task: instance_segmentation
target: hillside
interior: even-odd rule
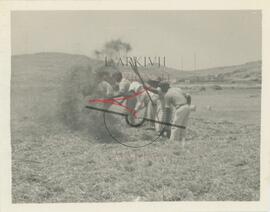
[[[207,82],[211,81],[222,82],[233,82],[231,83],[240,82],[253,82],[260,83],[261,81],[261,61],[253,61],[255,62],[244,63],[246,64],[237,65],[222,67],[218,67],[209,69],[205,69],[194,71],[186,71],[182,73],[180,81],[181,80],[189,80],[195,82]]]
[[[33,54],[13,56],[11,61],[12,67],[12,76],[11,80],[12,84],[18,86],[22,85],[35,86],[59,86],[59,82],[64,79],[68,72],[70,72],[73,66],[92,67],[98,64],[98,61],[94,60],[82,55],[76,55],[60,53],[36,53],[38,54]]]
[[[168,67],[162,67],[154,66],[143,68],[141,68],[141,72],[145,73],[148,77],[156,75],[160,76],[163,78],[168,79],[174,81],[184,81],[188,80],[192,82],[228,82],[232,83],[243,82],[252,82],[261,83],[261,61],[254,61],[256,62],[251,62],[239,65],[228,66],[222,67],[217,67],[208,69],[204,69],[193,71],[182,71]]]
[[[70,69],[74,66],[78,65],[84,67],[90,66],[93,70],[98,64],[101,64],[101,61],[95,60],[83,55],[76,55],[60,53],[38,53],[35,54],[12,56],[12,83],[19,84],[26,81],[31,82],[31,86],[37,85],[41,86],[55,83],[59,80],[63,79]],[[243,82],[252,82],[261,83],[261,61],[256,61],[243,64],[223,67],[218,67],[193,71],[182,71],[168,67],[160,67],[156,66],[142,67],[139,68],[142,74],[145,79],[151,78],[157,76],[175,81],[185,81],[187,80],[191,82],[228,82],[232,83]],[[124,72],[127,77],[134,78],[134,72],[128,67],[120,67],[120,70]]]

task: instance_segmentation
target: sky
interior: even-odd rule
[[[13,55],[43,52],[59,52],[77,54],[82,54],[90,57],[94,56],[93,51],[102,49],[104,43],[113,39],[120,39],[131,44],[133,50],[130,53],[131,56],[166,57],[166,65],[169,67],[187,70],[199,69],[240,64],[261,59],[261,12],[252,10],[243,10],[241,11],[13,11],[11,15],[11,43]]]

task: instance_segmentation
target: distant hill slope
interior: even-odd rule
[[[239,65],[228,66],[222,67],[218,67],[207,69],[203,69],[195,71],[181,71],[176,69],[165,67],[148,67],[144,70],[150,75],[155,75],[155,73],[162,75],[166,78],[175,81],[182,81],[189,80],[195,82],[207,82],[211,81],[230,82],[261,82],[261,61],[254,61],[256,62],[251,62]]]
[[[30,83],[31,86],[35,86],[57,85],[57,82],[65,77],[65,76],[73,66],[89,66],[93,69],[97,66],[102,64],[102,61],[95,60],[83,55],[74,55],[70,54],[47,52],[49,53],[40,53],[25,55],[12,56],[12,82],[18,85],[22,84],[26,85]],[[184,81],[188,80],[192,82],[224,81],[229,82],[261,82],[261,62],[259,61],[238,65],[212,68],[194,71],[182,71],[167,67],[150,66],[148,67],[140,67],[139,69],[145,78],[151,78],[157,76],[161,76],[166,79],[167,78],[174,81]],[[128,67],[120,67],[120,70],[127,74],[134,75],[133,71]]]
[[[71,70],[72,66],[80,66],[85,67],[89,66],[92,67],[96,66],[99,62],[88,57],[81,55],[76,55],[60,53],[36,53],[38,54],[20,55],[16,56],[12,56],[11,64],[12,70],[12,75],[11,82],[17,85],[41,86],[52,85],[57,85]]]
[[[261,61],[253,61],[255,62],[244,63],[246,64],[237,65],[222,67],[218,67],[209,69],[205,69],[194,71],[183,71],[179,80],[188,80],[196,82],[197,81],[201,82],[204,81],[210,81],[231,82],[261,82]]]

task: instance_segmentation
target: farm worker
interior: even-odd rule
[[[116,92],[114,94],[113,98],[121,97],[125,97],[130,95],[129,90],[130,85],[130,81],[124,78],[123,77],[122,73],[119,71],[118,71],[114,73],[113,72],[112,76],[114,83],[115,85],[116,83],[115,89],[116,87]],[[118,100],[119,103],[127,106],[127,100]],[[124,110],[123,107],[122,110]]]
[[[102,96],[100,97],[107,98],[112,97],[113,95],[113,88],[111,84],[109,82],[109,77],[110,77],[109,73],[105,71],[102,71],[97,73],[97,82],[98,80],[97,90],[98,94]]]
[[[156,107],[154,111],[155,115],[155,120],[159,121],[163,121],[164,113],[164,97],[165,93],[163,92],[162,91],[160,87],[161,81],[162,79],[160,77],[156,77],[158,78],[154,79],[152,86],[154,88],[156,88],[156,93],[158,94],[158,98],[156,103]],[[155,130],[160,133],[162,132],[165,126],[159,123],[155,123]],[[152,107],[152,105],[149,105],[149,107]]]
[[[162,88],[165,93],[166,93],[164,97],[165,105],[165,116],[164,118],[165,122],[170,123],[172,119],[172,123],[173,125],[177,125],[180,127],[174,126],[171,127],[171,132],[167,131],[168,135],[166,136],[170,137],[171,142],[172,141],[185,141],[186,131],[186,129],[190,112],[190,107],[188,103],[188,101],[184,93],[181,89],[182,88],[175,88],[177,87],[170,88],[169,83],[167,86],[163,86]],[[171,117],[172,115],[173,110],[175,110],[173,117]]]
[[[147,111],[146,115],[148,119],[154,120],[161,121],[161,117],[158,117],[157,109],[160,102],[160,89],[158,89],[158,86],[160,82],[160,79],[150,79],[151,80],[148,80],[146,86],[145,84],[145,88],[148,92],[149,93],[145,92],[138,98],[139,100],[139,102],[137,104],[135,109],[136,111],[145,106],[147,107]],[[149,128],[146,128],[150,130],[155,130],[155,122],[148,122]]]
[[[152,92],[154,93],[153,98],[152,97],[154,104],[151,103],[153,102],[148,103],[148,110],[147,115],[149,119],[153,119],[157,121],[163,121],[164,113],[164,96],[165,94],[161,89],[160,85],[162,85],[161,80],[162,79],[158,77],[158,78],[151,80],[148,81],[145,89],[147,89]],[[158,123],[149,122],[150,128],[154,128],[157,132],[162,133],[163,129],[164,129],[165,125]]]
[[[119,72],[115,72],[112,76],[113,80],[118,84],[118,90],[116,94],[114,95],[119,96],[127,96],[129,92],[130,82],[130,81],[124,78],[123,77],[122,73],[118,71]]]
[[[98,83],[96,88],[96,92],[95,93],[97,98],[111,98],[113,95],[114,94],[112,85],[109,82],[111,81],[109,72],[101,69],[97,72],[96,81]],[[107,109],[112,105],[108,104],[102,104],[102,107],[105,109]]]
[[[131,82],[129,87],[128,94],[130,96],[142,91],[143,87],[141,83],[137,81],[132,81],[134,82]],[[135,108],[137,101],[138,96],[134,96],[133,98],[129,98],[127,101],[127,107],[132,110],[135,111]],[[129,117],[131,122],[135,120],[134,119],[133,115]]]
[[[159,98],[158,94],[156,94],[150,91],[148,91],[148,94],[146,91],[137,97],[137,102],[135,107],[135,111],[138,111],[145,107],[147,107],[146,110],[146,115],[148,119],[155,120],[156,118],[157,103]],[[148,122],[149,124],[149,128],[147,129],[154,130],[155,130],[155,123],[153,122]],[[151,101],[150,99],[151,97]]]

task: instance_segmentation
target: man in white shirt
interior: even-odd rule
[[[179,88],[170,88],[169,85],[166,86],[162,88],[165,93],[166,93],[164,98],[165,104],[165,116],[164,118],[165,122],[170,123],[172,119],[172,124],[178,126],[173,126],[171,127],[171,131],[167,131],[168,135],[169,136],[171,141],[185,141],[186,132],[186,128],[188,123],[189,116],[191,109],[189,104],[191,103],[187,101],[187,100],[186,96],[183,91]],[[171,118],[173,110],[175,110],[175,111],[172,118]]]

